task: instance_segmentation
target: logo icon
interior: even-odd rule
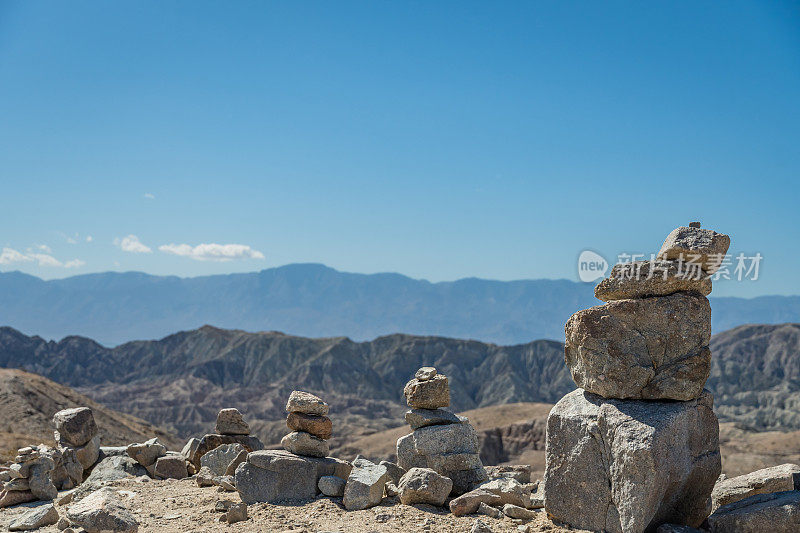
[[[608,268],[608,262],[602,256],[591,250],[585,250],[580,253],[578,260],[578,271],[579,279],[583,282],[593,282],[605,276],[606,271]]]

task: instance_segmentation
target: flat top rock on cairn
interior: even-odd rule
[[[87,407],[79,407],[64,410],[57,412],[53,417],[53,423],[61,439],[74,446],[81,446],[89,442],[99,432],[91,409]]]
[[[709,277],[696,269],[688,269],[678,261],[658,260],[652,261],[647,260],[616,264],[607,278],[603,279],[595,288],[594,293],[596,298],[608,302],[617,300],[655,296],[663,296],[682,291],[696,292],[705,296],[711,293],[713,283]]]
[[[685,262],[692,259],[694,263],[699,265],[706,274],[713,274],[718,270],[724,257],[730,245],[730,236],[710,230],[701,228],[696,223],[697,227],[679,227],[673,230],[666,238],[658,254],[658,259],[678,260],[682,258]]]
[[[286,408],[286,412],[297,412],[310,415],[325,416],[329,413],[329,405],[318,397],[310,393],[302,391],[292,391],[287,402]]]
[[[244,420],[238,409],[232,408],[221,409],[218,414],[215,429],[215,433],[223,435],[250,435],[250,427]]]
[[[436,376],[437,370],[433,367],[421,367],[415,374],[415,378],[420,381],[426,381],[431,379]]]
[[[421,379],[416,377],[408,382],[405,386],[404,393],[407,403],[410,407],[418,409],[437,409],[449,406],[450,400],[450,396],[448,380],[446,376],[439,374],[434,374],[431,378]],[[424,372],[424,376],[429,375],[429,372]],[[418,374],[422,371],[427,369],[421,368]]]

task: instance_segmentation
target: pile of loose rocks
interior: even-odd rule
[[[231,442],[226,444],[222,444],[204,454],[200,458],[201,469],[197,472],[196,480],[199,486],[210,486],[215,485],[226,491],[235,491],[234,480],[234,475],[236,467],[246,460],[247,454],[253,449],[239,442]],[[215,430],[216,434],[225,437],[241,438],[249,437],[250,428],[239,411],[233,407],[222,410],[218,413]],[[250,445],[256,445],[252,441]]]
[[[261,450],[265,447],[258,438],[250,434],[249,425],[245,422],[238,410],[230,408],[221,410],[218,415],[214,434],[205,434],[201,439],[191,438],[180,453],[186,461],[189,476],[199,472],[202,466],[201,459],[204,455],[222,445],[239,444],[248,452]]]
[[[450,394],[447,376],[438,373],[434,367],[423,367],[416,372],[415,377],[406,384],[404,391],[406,401],[411,410],[406,412],[405,419],[412,429],[412,433],[402,437],[396,442],[398,465],[405,470],[416,468],[428,468],[452,480],[452,493],[456,495],[465,493],[489,478],[479,457],[478,435],[467,419],[444,409],[450,405]]]
[[[0,508],[37,500],[52,500],[58,495],[58,491],[71,489],[81,483],[98,460],[100,453],[100,440],[97,427],[91,409],[83,407],[58,411],[53,418],[56,447],[40,444],[19,449],[14,463],[0,475],[3,486],[0,492]]]
[[[545,509],[553,519],[582,529],[629,533],[651,530],[665,523],[698,527],[711,512],[711,492],[721,470],[717,419],[713,412],[713,397],[704,387],[710,367],[711,308],[705,296],[712,290],[710,276],[717,270],[730,243],[728,236],[692,224],[670,232],[655,260],[618,265],[596,288],[595,295],[608,303],[575,313],[566,324],[565,360],[579,389],[569,394],[556,404],[549,415],[546,440]]]

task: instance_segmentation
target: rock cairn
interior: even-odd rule
[[[288,413],[287,426],[294,431],[282,439],[283,450],[262,450],[249,453],[233,468],[234,484],[242,501],[247,504],[262,502],[276,503],[306,501],[314,499],[320,492],[333,496],[342,496],[350,484],[351,470],[355,470],[350,463],[333,457],[327,457],[328,447],[326,440],[331,437],[332,423],[328,417],[329,407],[323,400],[307,392],[293,390],[285,407]],[[373,480],[368,476],[358,476],[358,480],[353,481],[354,485],[365,481],[364,485],[371,485]],[[360,496],[362,491],[351,489],[353,497]],[[366,490],[368,499],[374,496],[375,490]],[[382,498],[385,480],[381,478],[380,492]],[[229,473],[234,462],[226,469]]]
[[[452,480],[452,493],[458,495],[467,492],[488,478],[479,456],[478,435],[467,419],[444,409],[450,405],[450,394],[447,376],[438,373],[434,367],[423,367],[416,372],[415,377],[406,384],[404,393],[408,406],[412,408],[404,414],[406,420],[413,432],[397,440],[397,456],[399,466],[407,471],[413,468],[428,468]]]
[[[200,472],[202,465],[201,460],[203,456],[222,445],[239,444],[248,452],[261,450],[265,447],[258,438],[250,434],[250,428],[238,410],[233,408],[225,408],[218,413],[214,434],[205,434],[201,439],[191,438],[184,447],[181,454],[187,463],[188,474],[193,475]]]
[[[73,457],[81,466],[83,470],[82,474],[90,470],[97,462],[100,456],[100,438],[92,410],[86,406],[58,411],[53,417],[53,423],[55,427],[54,436],[57,446],[62,456],[62,464],[67,468]],[[58,480],[66,479],[65,472],[56,471],[54,477]],[[78,484],[83,479],[82,475],[80,480],[73,484]],[[57,471],[60,465],[56,464]]]
[[[596,286],[595,295],[608,303],[575,313],[566,324],[565,360],[579,389],[563,397],[549,414],[546,440],[545,509],[553,519],[581,529],[631,533],[653,530],[663,522],[698,527],[711,512],[710,494],[721,471],[717,420],[713,412],[713,396],[703,389],[710,367],[711,310],[706,296],[711,290],[710,276],[718,269],[731,241],[728,236],[692,224],[670,232],[655,260],[615,265],[609,277]]]
[[[293,431],[282,438],[281,444],[286,451],[298,455],[316,457],[326,457],[329,453],[329,446],[326,441],[332,437],[332,421],[328,418],[329,408],[328,404],[316,396],[307,392],[299,391],[292,391],[286,404],[287,418],[287,427]]]

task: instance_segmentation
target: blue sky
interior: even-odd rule
[[[800,227],[800,2],[67,2],[0,2],[0,247],[6,249],[0,270],[20,270],[47,278],[110,270],[133,270],[186,276],[261,269],[293,262],[318,262],[353,272],[394,271],[435,281],[472,276],[500,279],[577,278],[576,257],[588,247],[613,261],[619,252],[655,252],[671,228],[695,220],[732,236],[731,253],[763,254],[759,281],[717,284],[715,295],[799,294]]]

